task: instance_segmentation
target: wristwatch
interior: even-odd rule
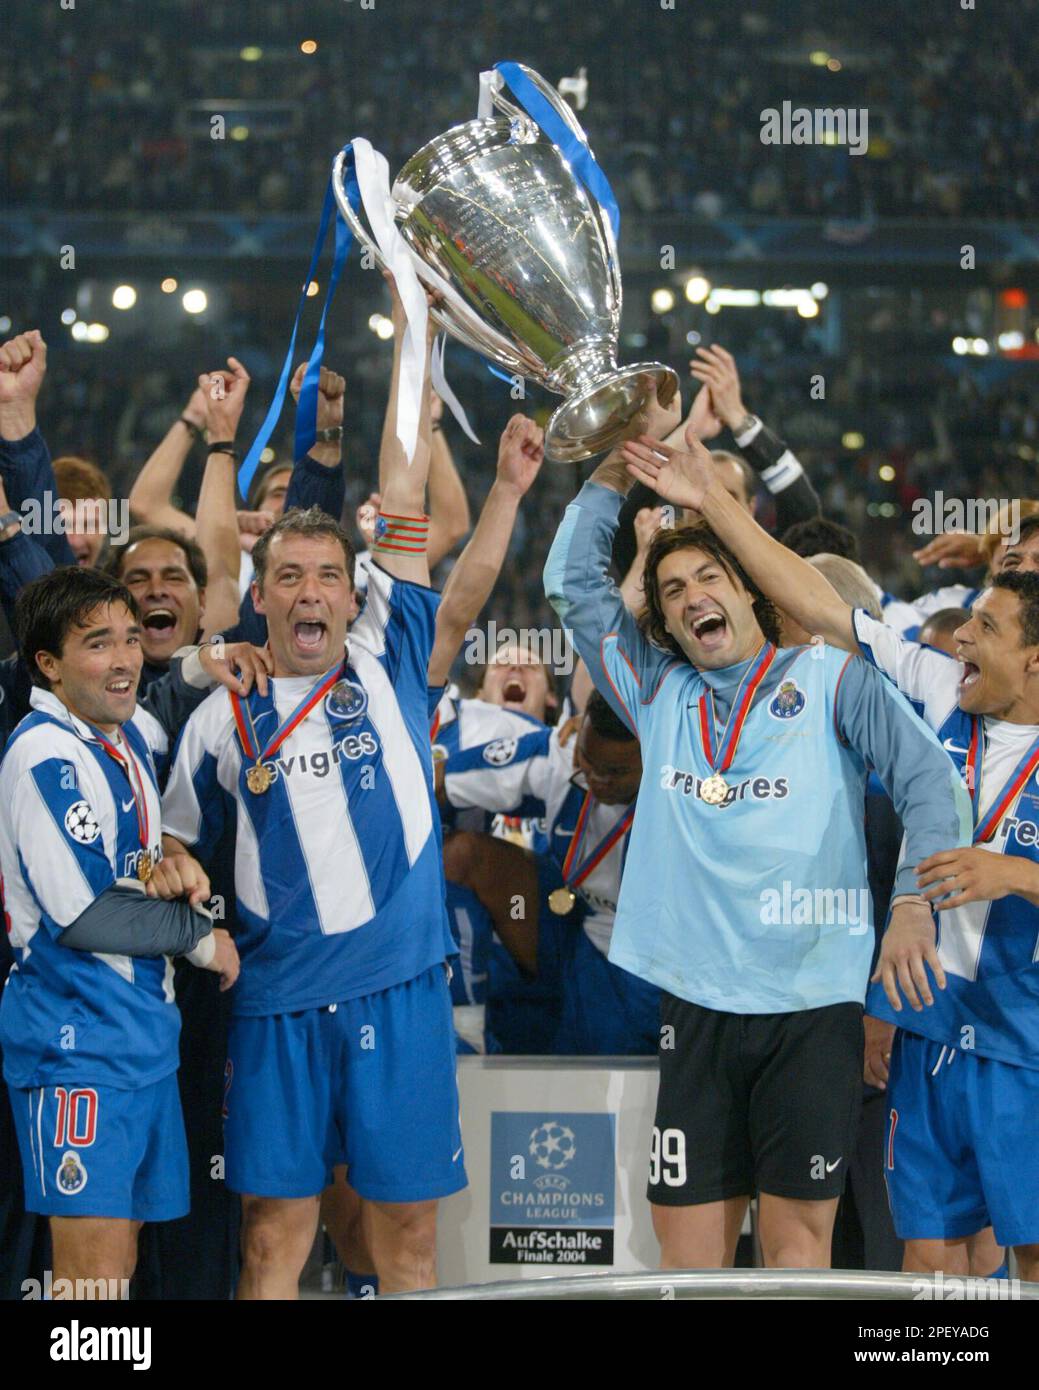
[[[22,518],[20,513],[14,510],[10,510],[0,516],[0,537],[10,527],[14,525],[20,525]]]
[[[343,435],[343,425],[338,425],[316,431],[316,441],[322,443],[341,442]]]

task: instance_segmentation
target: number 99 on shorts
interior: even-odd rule
[[[651,1136],[649,1174],[649,1185],[663,1184],[672,1187],[683,1187],[687,1182],[686,1144],[684,1132],[677,1128],[667,1128],[662,1131],[654,1125]]]

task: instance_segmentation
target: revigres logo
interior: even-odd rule
[[[785,798],[789,792],[788,779],[784,777],[773,779],[757,777],[734,784],[728,788],[724,800],[717,804],[723,808],[748,797],[759,800]],[[667,791],[678,791],[687,796],[694,796],[699,799],[704,779],[694,773],[663,764],[660,774],[660,788]]]

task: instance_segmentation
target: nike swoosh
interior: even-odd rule
[[[253,720],[254,724],[269,716],[273,715],[276,712],[272,709],[266,709],[255,715],[254,714]]]
[[[576,829],[567,830],[557,827],[553,829],[553,834],[562,837],[571,837],[576,833]]]
[[[825,1165],[827,1173],[833,1172],[839,1165],[842,1160],[842,1156],[832,1164],[828,1163]]]
[[[453,1162],[457,1161],[461,1155],[463,1151],[463,1147],[458,1147],[458,1149],[453,1156],[452,1161]]]
[[[129,802],[125,803],[121,803],[122,811],[125,813],[129,811],[135,804],[132,797]]]
[[[943,740],[943,745],[947,751],[967,755],[969,751],[967,748],[962,748],[955,745],[953,741],[947,738],[948,739]]]

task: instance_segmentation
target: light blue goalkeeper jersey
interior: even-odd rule
[[[711,686],[717,716],[722,722],[749,663],[706,673],[646,642],[607,574],[621,497],[607,489],[588,483],[566,512],[545,567],[546,592],[603,694],[640,739],[644,769],[610,951],[610,960],[693,1004],[733,1013],[782,1013],[864,999],[873,943],[864,833],[864,787],[867,767],[875,768],[903,819],[909,850],[894,891],[916,892],[914,865],[931,853],[970,843],[970,806],[965,792],[936,739],[901,696],[862,659],[822,645],[780,650],[757,691],[727,782],[727,802],[718,808],[701,799],[702,783],[711,772],[699,729],[699,697]]]

